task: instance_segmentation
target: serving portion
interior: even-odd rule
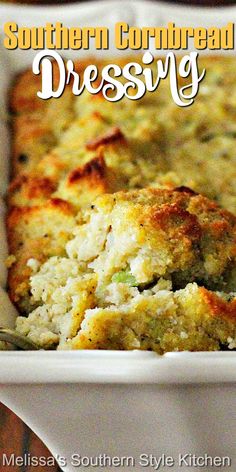
[[[235,58],[205,58],[200,61],[207,73],[194,104],[186,108],[178,108],[171,99],[168,84],[164,80],[157,92],[146,94],[141,100],[110,103],[100,95],[84,94],[78,98],[73,97],[69,85],[60,99],[44,101],[37,98],[38,80],[28,70],[16,80],[11,99],[14,141],[13,152],[13,177],[9,191],[8,233],[10,253],[8,260],[10,297],[20,311],[16,326],[19,332],[43,348],[76,349],[147,349],[162,353],[169,351],[234,349],[236,340],[236,184],[235,156],[236,122]],[[78,71],[87,66],[85,62],[77,65]]]

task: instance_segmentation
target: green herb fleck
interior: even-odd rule
[[[125,283],[131,286],[136,286],[138,285],[135,277],[131,274],[129,269],[126,269],[116,273],[112,276],[112,282],[119,283]]]

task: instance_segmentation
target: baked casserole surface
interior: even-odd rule
[[[168,351],[234,349],[236,345],[236,88],[235,57],[202,57],[199,65],[207,71],[194,104],[188,107],[178,107],[171,98],[168,81],[163,81],[156,92],[147,94],[140,100],[123,99],[115,103],[108,102],[101,94],[93,95],[85,92],[79,97],[73,96],[70,83],[60,99],[42,100],[35,95],[40,86],[40,78],[27,71],[18,76],[11,91],[10,103],[13,130],[12,177],[9,188],[7,225],[10,256],[7,261],[9,268],[8,284],[10,297],[20,312],[16,325],[17,330],[42,347],[48,349],[149,349],[162,354]],[[92,59],[76,64],[77,71],[82,72]],[[126,58],[118,61],[121,65],[127,62]],[[99,67],[110,61],[100,61]],[[55,69],[55,84],[59,78]]]

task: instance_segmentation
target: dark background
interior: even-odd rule
[[[0,403],[0,456],[4,453],[9,454],[13,453],[17,455],[21,456],[25,453],[30,453],[31,455],[42,456],[46,457],[51,455],[44,445],[30,429],[18,418],[3,405]],[[180,3],[200,5],[204,8],[204,6],[215,6],[217,5],[222,6],[236,4],[236,0],[175,0],[169,0],[168,3]],[[46,4],[52,4],[73,3],[68,0],[51,0],[53,1],[45,0],[29,0],[21,1],[13,0],[11,1],[7,0],[6,3]],[[4,467],[4,471],[2,470],[0,465],[0,472],[26,472],[34,472],[36,471],[35,467]],[[56,467],[37,467],[37,472],[58,472],[60,469]],[[77,0],[71,0],[74,2]]]
[[[13,413],[0,403],[0,456],[1,458],[4,452],[9,457],[12,453],[16,456],[22,456],[29,453],[34,456],[52,457],[50,453],[44,445],[32,431]],[[61,470],[57,467],[20,467],[6,466],[2,467],[0,464],[0,472],[58,472]]]

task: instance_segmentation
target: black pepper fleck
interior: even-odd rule
[[[26,163],[29,159],[28,155],[27,155],[23,153],[19,155],[18,158],[18,162],[22,163]]]

